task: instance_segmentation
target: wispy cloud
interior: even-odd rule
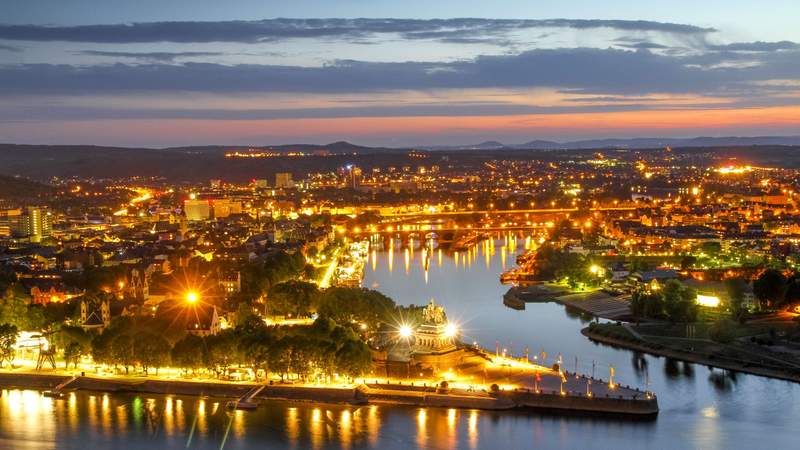
[[[800,49],[800,44],[789,41],[769,42],[757,41],[755,42],[742,42],[719,45],[710,45],[707,47],[711,50],[720,51],[734,51],[757,52],[770,52],[782,50],[795,50]]]
[[[0,44],[0,51],[17,52],[22,52],[22,49],[18,47],[11,46],[5,45]]]
[[[117,58],[124,58],[137,59],[149,61],[168,62],[172,62],[179,59],[198,57],[221,56],[225,53],[217,52],[134,52],[112,51],[84,50],[76,53],[84,55]]]

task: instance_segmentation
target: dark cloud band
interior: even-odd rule
[[[796,79],[800,71],[800,51],[785,51],[753,55],[756,65],[739,68],[725,65],[729,56],[724,52],[688,57],[660,55],[644,50],[628,50],[578,48],[574,49],[537,49],[513,55],[482,56],[472,60],[441,63],[423,62],[393,62],[338,61],[319,67],[268,65],[227,65],[207,63],[161,64],[122,64],[87,66],[36,64],[9,65],[0,67],[0,92],[22,94],[64,93],[69,94],[101,93],[172,92],[184,91],[218,93],[232,92],[277,93],[333,93],[460,88],[520,88],[551,87],[577,90],[583,92],[625,94],[630,95],[665,92],[702,93],[729,91],[740,83],[780,79]]]
[[[408,19],[271,19],[255,21],[187,22],[162,22],[68,26],[22,25],[0,25],[0,39],[22,41],[58,41],[104,43],[137,43],[160,42],[195,43],[218,42],[237,42],[248,43],[305,38],[325,38],[358,39],[384,34],[399,34],[408,39],[448,39],[452,42],[480,35],[492,36],[517,30],[540,28],[571,28],[575,29],[608,28],[630,31],[650,31],[681,34],[704,34],[717,30],[690,25],[649,21],[556,19],[540,20],[523,20],[456,18],[451,19],[416,20]]]

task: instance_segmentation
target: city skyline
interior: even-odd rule
[[[788,21],[800,8],[790,2],[773,2],[772,8],[756,8],[744,2],[662,6],[649,9],[619,0],[601,7],[576,2],[557,7],[510,1],[496,7],[448,2],[426,5],[416,1],[402,7],[386,2],[295,2],[279,2],[266,7],[258,2],[239,2],[224,10],[211,2],[174,3],[157,8],[144,2],[138,8],[113,2],[82,1],[66,6],[54,1],[32,6],[19,1],[0,24],[0,142],[45,144],[85,144],[158,147],[180,145],[264,145],[288,143],[324,143],[341,140],[375,146],[467,145],[489,140],[515,144],[537,139],[564,141],[601,138],[798,135],[800,121],[800,34]]]

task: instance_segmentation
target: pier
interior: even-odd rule
[[[255,398],[263,391],[266,385],[260,385],[254,387],[237,400],[228,402],[227,407],[230,409],[249,410],[253,410],[258,407],[259,403]]]
[[[68,386],[72,384],[78,380],[78,376],[74,376],[60,383],[50,390],[44,391],[43,395],[47,397],[57,398],[61,398],[63,396],[63,392]]]

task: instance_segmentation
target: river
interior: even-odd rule
[[[641,421],[619,418],[559,415],[535,412],[496,412],[378,406],[352,407],[265,401],[256,412],[225,412],[221,400],[162,396],[110,395],[77,392],[60,401],[46,398],[33,391],[4,390],[0,399],[0,448],[64,449],[109,448],[144,449],[167,448],[232,449],[294,448],[343,449],[378,448],[382,450],[418,448],[447,449],[522,448],[681,449],[796,448],[796,432],[800,419],[800,385],[744,374],[732,374],[595,344],[578,333],[587,320],[557,304],[529,304],[524,312],[510,309],[501,304],[506,287],[499,284],[498,276],[524,246],[524,240],[500,236],[465,253],[406,251],[397,244],[391,249],[371,252],[363,285],[378,289],[402,304],[425,304],[432,298],[445,307],[449,318],[462,324],[464,339],[494,350],[497,345],[519,355],[527,346],[531,355],[545,352],[549,361],[562,356],[566,369],[579,371],[607,378],[610,366],[615,367],[617,382],[649,388],[659,396],[660,413],[655,420]]]

